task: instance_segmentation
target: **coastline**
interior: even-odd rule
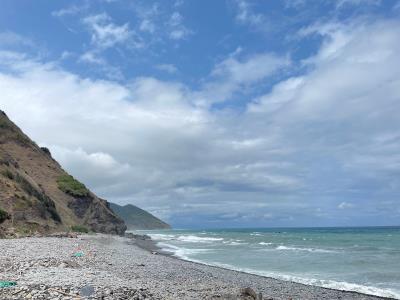
[[[185,262],[188,262],[202,266],[221,269],[232,272],[237,272],[246,275],[256,276],[262,278],[272,280],[276,280],[291,284],[302,285],[306,288],[315,287],[328,290],[337,292],[352,293],[368,297],[377,297],[377,299],[383,299],[396,300],[396,298],[387,297],[381,296],[377,296],[356,291],[352,291],[342,290],[326,287],[318,286],[287,280],[279,279],[271,277],[239,270],[230,269],[226,267],[215,265],[205,263],[197,261],[187,260],[174,255],[173,253],[165,251],[160,247],[156,244],[158,243],[150,237],[146,235],[143,236],[149,237],[144,240],[142,239],[136,239],[133,244],[151,253],[157,252],[157,254],[165,256]],[[351,298],[339,298],[342,299],[353,299]],[[138,237],[142,234],[137,234]],[[361,298],[364,299],[370,299],[368,298]]]
[[[42,294],[51,295],[51,299],[256,299],[249,295],[241,294],[244,288],[250,288],[257,294],[261,293],[264,299],[361,299],[369,300],[392,299],[353,292],[341,291],[271,278],[183,260],[161,251],[154,241],[97,234],[95,235],[82,235],[77,238],[59,238],[49,237],[0,240],[0,248],[4,251],[0,252],[0,280],[12,280],[17,282],[17,286],[0,290],[0,299],[25,299],[28,292],[30,299],[48,299]],[[83,257],[73,257],[76,252],[81,252]]]

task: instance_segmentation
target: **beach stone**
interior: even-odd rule
[[[86,286],[85,286],[81,289],[79,295],[80,293],[80,296],[84,297],[88,297],[94,294],[95,292],[95,290],[93,286],[88,285]]]
[[[248,297],[250,297],[255,300],[258,300],[258,296],[256,292],[251,288],[249,287],[248,287],[241,289],[241,293],[240,291],[241,296]]]

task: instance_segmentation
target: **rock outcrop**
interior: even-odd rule
[[[111,210],[107,201],[100,199],[81,183],[68,174],[62,168],[52,157],[49,149],[40,147],[27,136],[12,122],[8,118],[4,112],[0,111],[0,213],[3,217],[0,223],[0,234],[6,232],[16,235],[24,235],[36,233],[45,233],[68,230],[74,227],[84,228],[96,232],[116,234],[123,234],[126,229],[124,222]]]

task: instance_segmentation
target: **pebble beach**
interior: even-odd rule
[[[378,299],[390,299],[352,292],[341,291],[306,285],[259,276],[181,260],[158,252],[155,246],[151,242],[136,238],[96,234],[73,237],[35,237],[0,240],[0,281],[15,283],[16,285],[0,288],[0,299],[106,299],[270,299],[363,299],[367,300]]]

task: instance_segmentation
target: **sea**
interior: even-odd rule
[[[362,227],[360,228],[276,228],[181,230],[140,231],[151,236],[163,250],[181,259],[269,277],[311,285],[400,299],[400,227]]]

